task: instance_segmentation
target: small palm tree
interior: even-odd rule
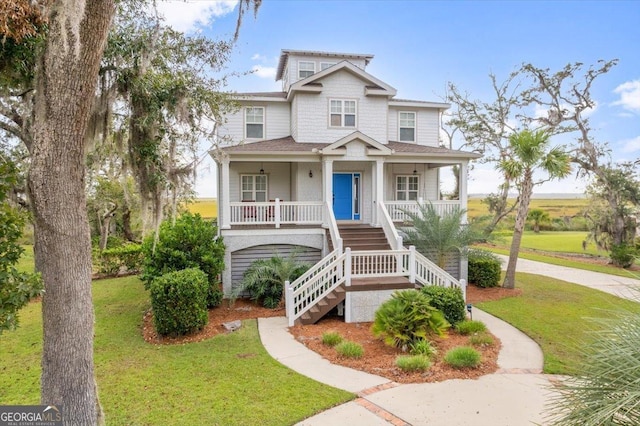
[[[548,221],[550,217],[548,213],[541,209],[533,209],[528,213],[527,218],[533,222],[533,229],[535,233],[540,233],[540,227],[541,223]]]
[[[310,268],[309,264],[296,260],[296,253],[293,253],[287,257],[282,257],[278,254],[268,259],[261,259],[254,261],[244,273],[242,282],[234,291],[234,297],[245,291],[249,291],[251,300],[262,301],[263,306],[271,309],[284,306],[285,296],[285,288],[284,283],[287,281],[293,281],[299,277]]]
[[[519,250],[525,223],[534,186],[549,180],[567,177],[571,171],[570,156],[559,147],[549,148],[549,134],[543,130],[534,131],[524,130],[511,135],[509,142],[511,156],[502,160],[498,166],[508,180],[514,181],[519,191],[519,202],[507,269],[503,287],[508,288],[515,288],[515,273]],[[547,179],[535,182],[533,174],[536,170],[547,174]]]
[[[403,211],[411,219],[412,227],[401,228],[407,236],[410,244],[414,245],[416,249],[443,269],[453,254],[457,252],[463,253],[466,247],[480,239],[480,235],[462,222],[467,211],[457,207],[441,216],[431,203],[418,203],[418,213]]]

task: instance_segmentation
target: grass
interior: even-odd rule
[[[565,199],[541,199],[533,198],[530,204],[530,210],[535,209],[541,209],[547,212],[551,219],[568,216],[574,216],[580,213],[588,204],[589,200],[585,198]],[[468,201],[468,217],[473,218],[489,214],[487,205],[483,203],[481,198],[470,198]],[[510,198],[508,203],[512,204],[515,200]]]
[[[200,198],[189,204],[185,207],[189,210],[188,211],[194,214],[199,213],[203,218],[208,219],[213,219],[217,217],[217,199],[213,198]]]
[[[475,334],[469,337],[469,343],[473,345],[474,346],[491,346],[495,343],[493,338],[491,335],[484,333],[480,333],[482,334]]]
[[[583,242],[588,237],[588,232],[582,231],[542,231],[538,233],[531,231],[525,231],[521,243],[521,248],[562,253],[574,253],[604,256],[608,256],[608,252],[597,249],[594,243],[591,243],[586,246],[586,250],[583,250]],[[499,239],[493,243],[499,247],[509,249],[511,245],[512,235],[512,229],[507,233],[499,233]]]
[[[395,362],[397,367],[404,371],[424,371],[430,368],[431,363],[429,357],[425,355],[406,355],[402,356],[398,356]]]
[[[465,320],[456,324],[455,328],[457,332],[463,335],[470,335],[476,333],[486,332],[486,326],[483,322],[474,320]]]
[[[363,347],[359,343],[350,341],[344,341],[334,346],[339,355],[346,358],[356,358],[354,359],[360,358],[364,355],[364,351]]]
[[[323,344],[328,346],[333,347],[339,344],[344,340],[343,338],[339,333],[335,332],[326,332],[322,334],[322,342]]]
[[[150,345],[141,336],[142,315],[149,306],[148,297],[140,281],[134,277],[95,281],[93,287],[96,316],[95,361],[100,398],[109,425],[157,424],[282,425],[292,424],[325,409],[352,399],[352,394],[326,386],[293,372],[270,357],[261,345],[255,320],[245,321],[241,329],[231,334],[218,336],[202,342],[179,345]],[[40,361],[42,346],[41,303],[31,303],[20,312],[21,326],[14,332],[4,333],[0,338],[0,404],[39,404]]]
[[[573,374],[578,371],[584,360],[583,348],[591,341],[593,334],[603,324],[588,320],[591,318],[613,318],[615,312],[623,309],[640,314],[640,304],[586,287],[538,275],[518,273],[516,287],[522,289],[521,296],[476,304],[479,308],[511,324],[525,333],[540,345],[544,354],[544,372],[552,374]]]
[[[17,266],[16,264],[16,269],[21,272],[34,272],[35,268],[35,261],[34,256],[33,245],[23,245],[24,252],[18,261]]]
[[[445,355],[444,360],[447,364],[456,369],[471,368],[477,367],[481,361],[481,354],[474,348],[466,346],[461,346],[449,350]]]

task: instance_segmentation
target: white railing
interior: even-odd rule
[[[324,203],[325,215],[327,220],[327,224],[334,247],[334,249],[338,249],[340,254],[342,253],[343,247],[343,241],[340,235],[339,231],[333,210],[332,206],[331,206],[326,202]]]
[[[289,326],[293,326],[296,319],[302,315],[335,289],[344,283],[348,279],[345,267],[349,263],[344,261],[348,253],[338,254],[336,250],[323,259],[306,273],[292,283],[285,281],[286,312]]]
[[[386,208],[384,203],[378,203],[378,216],[389,245],[395,250],[399,250],[403,249],[403,242],[402,237],[400,237]]]
[[[384,251],[351,251],[348,247],[343,254],[336,250],[327,256],[306,273],[292,283],[286,282],[286,310],[289,326],[293,326],[295,321],[318,302],[340,285],[350,286],[352,278],[391,277],[407,277],[410,283],[417,283],[424,286],[433,285],[447,287],[457,287],[461,289],[465,302],[466,300],[466,280],[458,280],[416,251],[413,245],[409,249]]]
[[[392,222],[404,222],[410,218],[404,213],[407,211],[415,214],[419,213],[419,201],[386,201],[385,204]],[[461,203],[459,200],[441,201],[420,200],[420,203],[431,203],[439,214],[441,216],[452,212],[456,207],[461,209]]]
[[[323,222],[323,202],[309,202],[291,201],[287,202],[276,199],[275,201],[263,202],[230,202],[230,225],[274,225],[277,229],[283,224],[312,225],[321,225]]]

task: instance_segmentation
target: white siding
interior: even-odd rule
[[[291,135],[290,108],[290,104],[283,102],[274,103],[256,102],[250,104],[244,103],[239,111],[226,116],[227,122],[219,127],[218,132],[219,137],[231,138],[231,144],[236,144],[245,140],[244,115],[246,106],[259,106],[265,108],[265,140],[281,138]],[[252,139],[249,141],[256,141]]]
[[[293,98],[290,108],[291,131],[291,136],[297,141],[301,141],[298,137],[299,132],[298,129],[298,113],[296,112],[299,106],[298,96]]]
[[[237,202],[241,200],[240,191],[240,175],[247,174],[259,174],[260,167],[263,167],[265,173],[268,177],[268,188],[267,195],[268,199],[274,199],[278,198],[284,201],[291,201],[290,180],[290,163],[282,162],[275,163],[271,162],[266,162],[262,163],[256,162],[238,162],[230,164],[230,202]]]
[[[299,81],[298,74],[298,61],[309,62],[314,62],[316,73],[321,71],[320,65],[322,62],[339,63],[346,59],[340,58],[336,58],[316,56],[300,56],[290,55],[288,60],[287,67],[284,72],[288,73],[289,79],[288,84],[291,85],[298,81]],[[365,71],[366,63],[364,59],[349,59],[348,61]]]
[[[322,201],[322,167],[320,163],[297,163],[297,173],[294,174],[295,184],[294,190],[297,194],[296,200],[301,201]],[[312,171],[313,177],[309,178],[309,171]]]
[[[395,188],[396,176],[401,175],[412,175],[414,168],[420,177],[419,182],[419,196],[426,200],[430,200],[434,201],[439,199],[438,190],[438,169],[428,169],[422,164],[387,164],[385,168],[385,183],[384,194],[385,200],[395,200]]]
[[[292,111],[293,120],[296,124],[297,130],[297,141],[304,142],[328,143],[333,142],[358,130],[381,143],[387,143],[387,99],[383,97],[364,96],[366,82],[344,70],[328,76],[321,80],[323,87],[321,95],[299,93],[295,96],[299,99]],[[344,99],[357,101],[357,108],[356,127],[334,128],[329,126],[329,99]]]
[[[418,145],[435,146],[439,146],[439,113],[437,109],[433,108],[429,108],[417,109],[413,107],[409,108],[395,107],[388,109],[388,132],[387,136],[390,141],[399,141],[399,126],[398,115],[399,111],[411,111],[416,112],[416,142]]]

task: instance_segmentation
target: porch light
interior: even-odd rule
[[[261,161],[261,168],[259,172],[262,176],[264,173],[263,163]]]
[[[418,165],[414,164],[414,168],[413,173],[415,176],[417,173],[417,166]]]
[[[309,178],[312,178],[313,177],[313,173],[311,169],[309,172]]]

